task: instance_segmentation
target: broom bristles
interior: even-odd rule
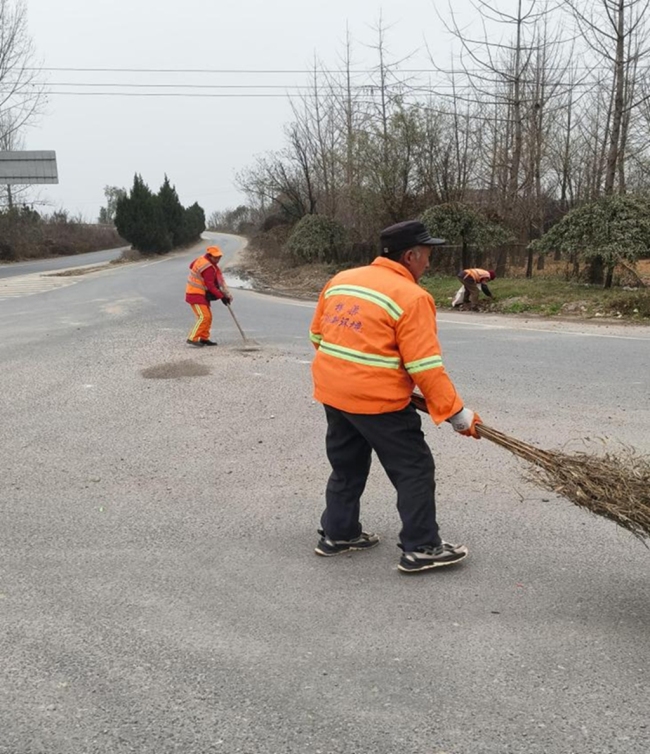
[[[506,449],[534,466],[532,481],[595,514],[609,519],[631,532],[642,541],[650,537],[650,458],[639,454],[631,448],[623,447],[621,453],[616,455],[611,452],[601,455],[582,453],[569,453],[539,449],[484,424],[479,424],[476,429],[480,436]],[[422,397],[416,394],[412,398],[415,407],[426,412],[426,403]]]

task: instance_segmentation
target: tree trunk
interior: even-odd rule
[[[625,60],[625,0],[618,0],[616,40],[615,77],[615,86],[614,107],[605,179],[605,194],[613,193],[614,185],[618,163],[620,159],[621,126],[624,110]]]
[[[467,242],[464,238],[462,241],[461,254],[461,266],[462,270],[468,269],[471,265],[470,255],[468,246]]]
[[[596,256],[591,259],[588,270],[588,283],[595,285],[602,285],[604,281],[604,264],[602,256]]]
[[[527,260],[525,278],[533,278],[533,267],[534,255],[532,250],[529,246],[527,249]]]

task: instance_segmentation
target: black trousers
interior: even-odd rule
[[[332,469],[326,488],[326,508],[321,518],[321,527],[329,537],[335,540],[347,540],[360,535],[360,499],[365,487],[371,464],[371,452],[374,451],[397,492],[397,507],[402,523],[400,542],[405,551],[411,551],[421,546],[437,546],[441,543],[436,520],[435,497],[435,469],[433,457],[422,432],[420,417],[412,404],[398,412],[370,415],[348,413],[326,405],[327,428],[326,443],[327,453]]]

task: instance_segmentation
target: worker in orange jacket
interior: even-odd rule
[[[478,268],[470,268],[461,271],[458,275],[465,289],[462,303],[466,305],[469,304],[471,311],[478,311],[479,291],[479,287],[487,297],[492,298],[492,294],[487,285],[488,281],[494,280],[495,276],[495,271]]]
[[[332,278],[321,292],[310,329],[310,338],[317,350],[312,367],[315,399],[324,404],[327,421],[326,450],[332,469],[326,488],[326,507],[321,519],[320,539],[314,552],[322,557],[371,548],[379,543],[377,535],[364,532],[360,522],[360,499],[367,481],[373,449],[397,492],[397,507],[403,525],[399,544],[403,552],[397,568],[410,574],[460,562],[469,554],[465,546],[446,543],[440,537],[436,520],[434,461],[421,429],[420,417],[410,399],[416,385],[425,398],[429,413],[437,424],[447,420],[461,434],[479,438],[476,428],[481,419],[465,406],[444,368],[437,334],[435,302],[417,282],[428,266],[432,248],[445,242],[431,237],[421,222],[409,221],[387,227],[381,234],[381,255],[367,266],[341,272]]]
[[[218,265],[223,254],[218,246],[211,246],[206,249],[206,253],[193,261],[190,265],[190,271],[186,285],[185,300],[191,306],[196,318],[196,322],[187,339],[188,344],[195,347],[216,346],[216,341],[209,340],[212,322],[212,314],[210,302],[216,300],[221,300],[223,304],[228,305],[232,302],[232,296],[224,281],[223,275]]]

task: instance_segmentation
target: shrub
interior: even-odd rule
[[[569,212],[540,239],[531,242],[530,247],[539,253],[558,252],[566,259],[587,262],[589,266],[588,279],[590,283],[604,283],[606,288],[612,287],[615,266],[622,263],[633,264],[650,253],[650,205],[645,197],[629,195],[608,195],[574,209]]]
[[[46,258],[63,255],[72,255],[124,245],[124,241],[117,233],[115,228],[85,223],[78,218],[72,217],[64,210],[57,210],[49,216],[41,216],[29,207],[15,207],[0,212],[0,261]]]
[[[338,262],[346,258],[348,242],[347,232],[343,226],[336,221],[321,215],[306,215],[297,223],[290,236],[287,243],[287,249],[295,260],[309,263],[314,262],[331,263]]]

